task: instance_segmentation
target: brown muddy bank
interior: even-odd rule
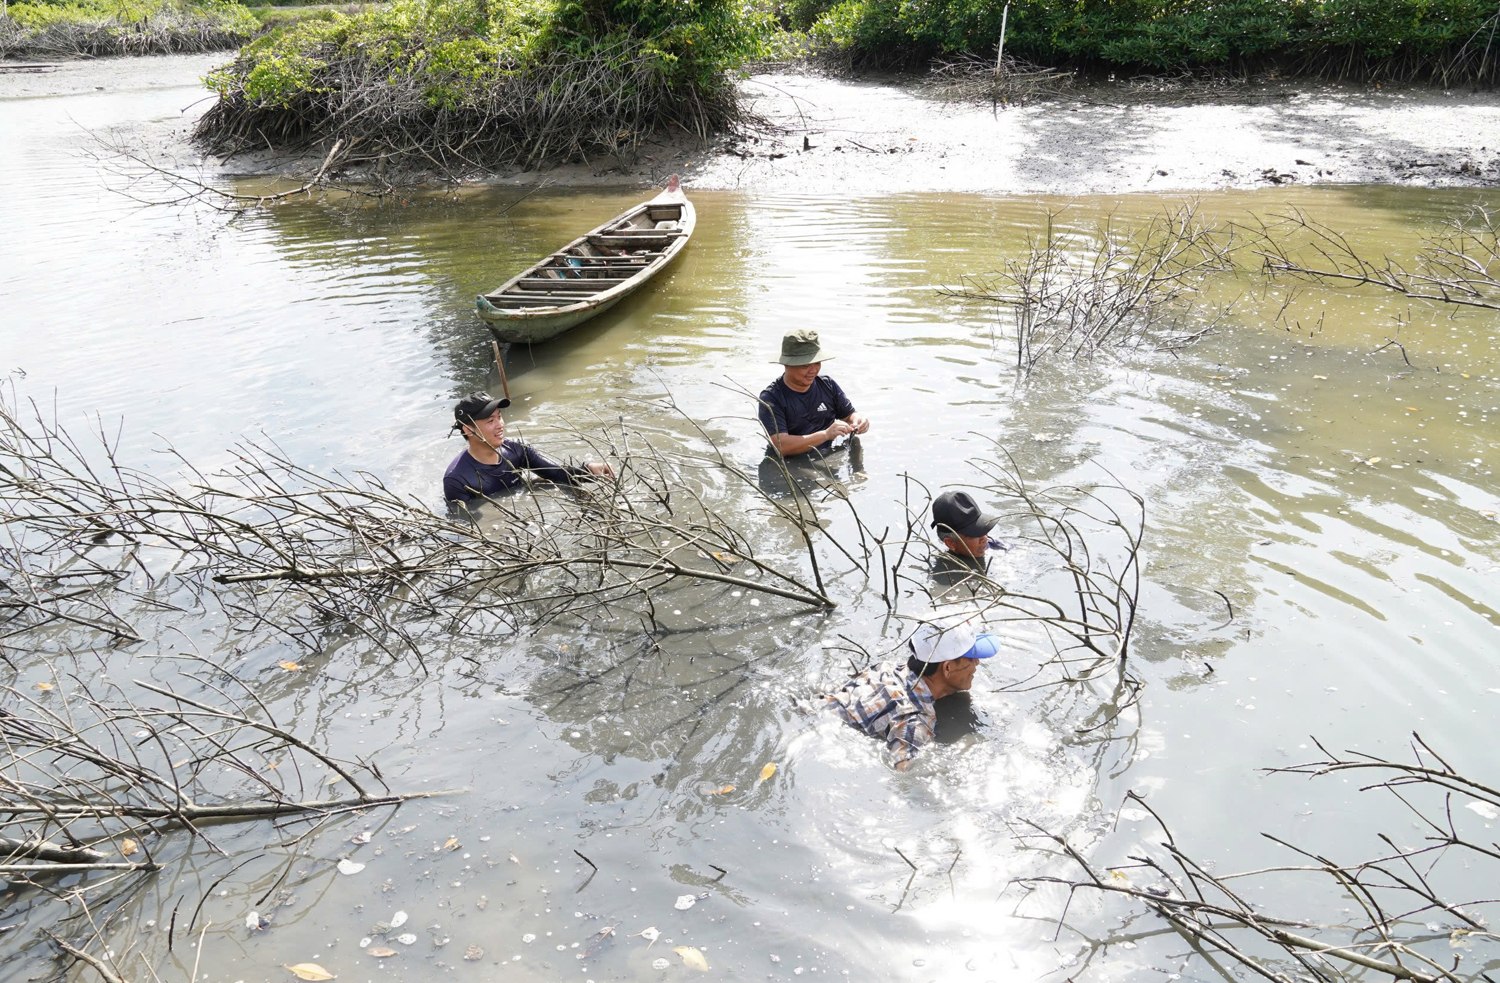
[[[1314,184],[1383,184],[1422,187],[1486,187],[1500,184],[1500,93],[1274,83],[1219,92],[1165,91],[1148,95],[1126,88],[1094,87],[1014,108],[943,101],[910,79],[848,80],[796,73],[747,77],[739,86],[749,106],[769,123],[768,129],[716,140],[711,146],[658,134],[644,145],[635,161],[597,160],[547,169],[474,176],[481,183],[578,186],[654,185],[678,171],[697,189],[856,194],[932,191],[1061,194],[1197,191]],[[45,72],[0,72],[0,99],[170,87],[201,90],[201,76],[224,60],[223,54],[69,61]],[[119,135],[179,161],[198,158],[188,132],[208,103],[185,99],[181,115],[130,125]],[[265,152],[240,155],[222,164],[223,173],[238,175],[301,174],[322,161]]]

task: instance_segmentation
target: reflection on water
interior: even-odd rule
[[[933,288],[999,265],[1050,209],[1075,226],[1134,221],[1162,206],[1158,198],[1052,200],[910,195],[853,199],[697,194],[700,226],[680,264],[637,298],[547,346],[511,352],[512,433],[563,453],[583,450],[554,427],[625,419],[665,447],[705,454],[709,438],[755,479],[813,510],[830,538],[858,541],[852,506],[873,535],[905,528],[914,494],[977,480],[968,460],[997,440],[1036,484],[1115,479],[1147,496],[1151,526],[1135,661],[1147,684],[1139,715],[1102,730],[1081,729],[1108,694],[1071,687],[1020,687],[1044,656],[1044,640],[1014,632],[966,701],[942,708],[941,745],[914,774],[889,773],[861,734],[795,714],[792,703],[894,647],[901,630],[882,600],[879,577],[830,560],[838,609],[825,616],[720,589],[673,592],[649,623],[621,616],[428,659],[445,668],[429,679],[343,638],[312,654],[245,641],[220,624],[189,625],[160,648],[212,651],[259,680],[276,710],[350,755],[374,756],[394,786],[471,788],[467,795],[329,823],[295,846],[306,827],[224,829],[209,844],[184,838],[120,923],[120,943],[190,971],[193,952],[149,932],[245,860],[203,905],[214,978],[237,979],[310,959],[350,978],[433,976],[479,945],[484,973],[510,979],[660,978],[651,961],[684,943],[702,949],[718,979],[841,973],[884,979],[1031,979],[1070,959],[1078,944],[1013,915],[1007,882],[1040,862],[1015,844],[1018,821],[1068,831],[1082,849],[1106,835],[1125,788],[1144,792],[1204,854],[1259,851],[1262,828],[1317,846],[1339,822],[1345,843],[1381,825],[1338,792],[1263,778],[1255,769],[1298,757],[1309,732],[1343,745],[1390,751],[1414,728],[1441,747],[1485,744],[1500,676],[1496,643],[1497,362],[1493,316],[1430,310],[1392,296],[1308,288],[1247,298],[1233,324],[1181,359],[1049,368],[1018,386],[994,313],[941,298]],[[452,398],[486,384],[490,343],[468,299],[641,195],[547,190],[505,210],[514,195],[482,190],[387,208],[307,200],[232,222],[194,210],[144,210],[106,193],[71,149],[70,123],[177,111],[191,92],[7,102],[0,155],[19,193],[2,198],[5,369],[23,368],[22,391],[79,423],[86,411],[125,419],[125,453],[158,468],[156,432],[207,464],[242,434],[266,433],[307,466],[367,469],[437,505]],[[806,325],[839,351],[838,378],[873,428],[856,446],[819,464],[767,469],[748,396],[770,381],[780,334]],[[1475,194],[1398,189],[1326,189],[1205,195],[1203,213],[1228,218],[1293,203],[1395,255]],[[734,482],[705,477],[701,493],[746,522],[769,553],[797,557],[800,537]],[[410,913],[420,939],[383,970],[355,944],[398,908]],[[1033,586],[1050,573],[1017,550],[991,558],[991,581]],[[291,891],[265,935],[235,927],[272,887]],[[117,673],[171,673],[149,649],[113,654]],[[46,956],[9,959],[0,979],[33,977]],[[357,878],[332,874],[332,860],[351,851],[370,864]],[[1399,317],[1413,368],[1381,346]],[[312,668],[295,678],[268,668],[292,654]],[[375,842],[356,849],[347,838],[368,825]],[[619,932],[591,950],[588,937],[615,923]],[[654,924],[661,941],[628,936]]]

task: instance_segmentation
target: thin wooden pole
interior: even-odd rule
[[[505,398],[508,404],[510,401],[510,396],[508,388],[508,380],[503,365],[503,360],[501,351],[496,340],[492,338],[492,348],[494,355],[497,368],[501,378]]]
[[[996,79],[1002,74],[1003,68],[1003,52],[1008,21],[1008,13],[1011,3],[1007,1],[1002,13],[1002,26],[997,53],[995,72]]]

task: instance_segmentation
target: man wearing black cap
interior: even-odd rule
[[[973,593],[987,586],[988,563],[986,550],[1005,547],[988,536],[989,532],[998,521],[998,517],[984,513],[970,494],[962,491],[945,491],[933,501],[933,524],[946,550],[933,559],[930,573],[935,583],[944,588],[966,587]]]
[[[932,523],[950,555],[969,560],[983,560],[987,549],[1002,546],[989,538],[989,533],[1000,517],[984,513],[970,494],[964,491],[950,490],[942,493],[934,500],[932,510],[933,516]]]
[[[475,392],[459,401],[454,410],[454,429],[466,437],[468,446],[448,465],[443,478],[444,495],[449,502],[470,505],[519,487],[525,482],[521,470],[529,470],[539,478],[560,483],[573,483],[578,479],[614,475],[609,464],[588,463],[583,467],[558,465],[525,443],[503,440],[505,424],[500,411],[511,403],[508,399],[491,397],[487,392]]]
[[[835,381],[820,374],[821,363],[833,357],[820,344],[816,330],[800,329],[784,335],[779,363],[784,366],[783,375],[759,394],[759,418],[772,447],[785,458],[816,451],[820,454],[830,451],[836,438],[849,434],[863,434],[869,430],[869,420],[855,413],[853,404]]]

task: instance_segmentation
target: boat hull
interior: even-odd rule
[[[497,309],[493,315],[487,315],[484,310],[479,311],[495,338],[504,343],[515,344],[533,344],[545,342],[596,316],[608,311],[627,295],[620,296],[583,309],[567,310],[525,317],[508,316],[505,312]]]

